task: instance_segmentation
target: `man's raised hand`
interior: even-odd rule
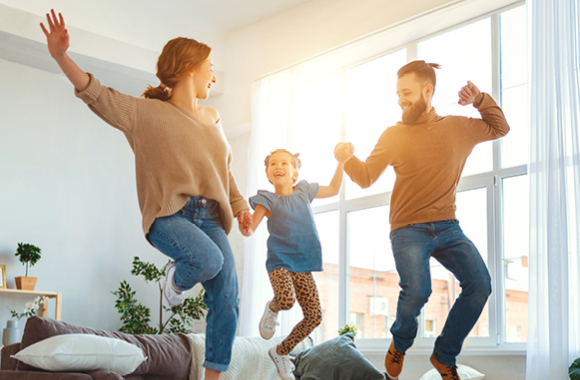
[[[459,99],[458,103],[461,105],[465,105],[472,104],[475,100],[476,97],[481,93],[480,91],[472,82],[468,81],[467,85],[461,88],[461,89],[458,94],[459,95]]]

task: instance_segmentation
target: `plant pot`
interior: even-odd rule
[[[16,288],[19,290],[27,290],[32,291],[34,290],[37,279],[36,277],[30,277],[18,276],[20,277],[15,277]]]

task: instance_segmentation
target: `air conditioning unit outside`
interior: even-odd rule
[[[387,316],[388,314],[388,298],[382,297],[370,297],[369,300],[370,301],[369,306],[369,314],[372,316],[382,315]]]

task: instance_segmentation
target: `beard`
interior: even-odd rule
[[[416,122],[418,118],[422,116],[427,109],[427,105],[422,96],[420,99],[413,103],[410,108],[403,112],[402,117],[402,121],[406,124],[412,124]]]

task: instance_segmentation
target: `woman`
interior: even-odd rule
[[[184,299],[184,292],[200,281],[205,289],[205,301],[209,310],[207,315],[205,379],[219,379],[221,372],[228,370],[237,323],[238,311],[237,278],[233,254],[227,238],[236,215],[242,229],[252,222],[249,207],[240,193],[230,170],[231,151],[222,131],[219,115],[216,110],[198,105],[198,99],[206,99],[215,80],[211,48],[192,39],[177,38],[168,42],[159,57],[157,76],[162,83],[156,89],[150,86],[140,98],[125,95],[104,86],[93,75],[83,72],[66,53],[69,46],[69,38],[62,15],[57,16],[53,10],[47,16],[49,30],[41,23],[41,27],[46,36],[49,52],[75,87],[75,93],[102,119],[125,134],[135,154],[137,188],[140,207],[143,215],[143,230],[149,242],[160,251],[174,260],[167,270],[163,294],[171,305],[177,305]]]

